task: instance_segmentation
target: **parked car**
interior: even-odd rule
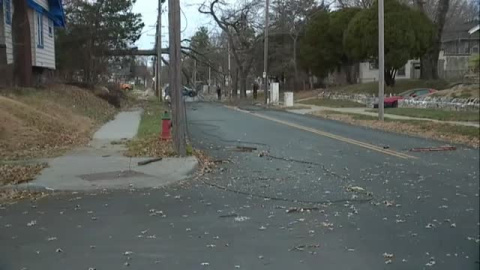
[[[127,91],[133,90],[133,84],[127,83],[124,83],[120,84],[120,86],[122,90]]]
[[[428,95],[437,92],[438,90],[426,88],[417,88],[419,89],[414,89],[408,90],[399,94],[395,96],[389,97],[384,98],[384,107],[391,107],[393,108],[398,107],[398,102],[401,100],[408,98],[413,98]],[[378,108],[378,102],[374,104],[374,108]]]
[[[189,88],[184,86],[182,90],[182,95],[185,97],[193,97],[197,96],[197,92],[192,89]],[[169,86],[168,85],[165,89],[165,95],[164,97],[167,101],[171,99],[171,95]]]

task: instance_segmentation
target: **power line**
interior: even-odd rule
[[[185,20],[185,28],[180,32],[183,33],[184,33],[188,27],[188,19],[185,14],[183,10],[183,9],[180,8],[180,10]]]

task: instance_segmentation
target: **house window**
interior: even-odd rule
[[[11,24],[11,18],[12,20],[11,13],[11,0],[5,0],[5,18],[6,24]]]
[[[473,48],[472,46],[471,52],[472,54],[476,54],[479,53],[479,47],[478,46],[474,46]]]
[[[406,76],[406,70],[404,65],[403,67],[397,70],[397,76]]]
[[[378,60],[371,60],[369,63],[369,69],[372,70],[377,70],[379,69],[379,65]]]
[[[43,27],[43,16],[41,13],[37,12],[36,15],[37,37],[37,48],[43,48],[44,46]]]
[[[53,30],[54,32],[53,28],[54,30],[53,25],[53,21],[49,19],[48,22],[48,35],[49,37],[53,37]]]

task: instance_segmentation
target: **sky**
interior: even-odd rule
[[[154,46],[155,38],[155,29],[157,17],[158,0],[137,0],[133,8],[133,11],[142,15],[142,19],[145,25],[142,36],[136,44],[139,49],[150,49]],[[205,26],[212,30],[213,25],[210,19],[206,16],[199,13],[198,10],[199,5],[205,1],[203,0],[180,0],[181,10],[183,11],[181,15],[182,33],[182,39],[189,38],[194,34],[199,27]],[[168,47],[168,12],[167,8],[168,0],[162,6],[163,13],[162,14],[162,47]]]

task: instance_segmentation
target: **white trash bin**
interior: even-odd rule
[[[292,92],[285,92],[284,95],[284,105],[287,107],[293,107],[294,105],[294,93]]]

